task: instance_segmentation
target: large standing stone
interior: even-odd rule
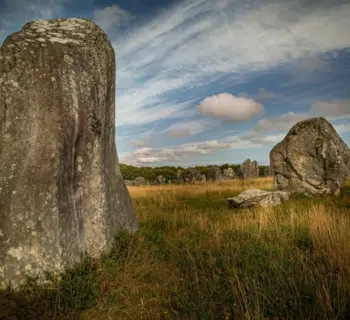
[[[201,181],[202,179],[200,172],[197,169],[193,168],[189,168],[188,171],[188,177],[190,181],[190,182],[194,182]]]
[[[244,179],[249,179],[259,177],[259,166],[257,161],[253,161],[253,162],[249,159],[248,159],[244,161],[240,167],[239,173],[238,174]]]
[[[180,183],[184,183],[184,179],[183,174],[181,169],[178,169],[177,172],[177,182]]]
[[[165,184],[165,179],[162,175],[158,175],[155,180],[156,181],[154,181],[156,185],[161,185]]]
[[[257,161],[255,159],[251,164],[251,174],[250,172],[251,177],[255,178],[259,177],[259,166]]]
[[[219,167],[215,166],[208,168],[207,176],[207,180],[210,181],[220,181],[221,179],[221,171]]]
[[[234,179],[235,177],[235,172],[233,168],[229,167],[229,168],[223,170],[223,176],[227,179]]]
[[[292,127],[284,139],[273,148],[270,153],[270,164],[274,173],[274,178],[275,190],[289,191],[295,193],[302,193],[307,195],[330,194],[336,195],[339,194],[340,188],[346,180],[350,171],[350,150],[337,133],[333,126],[326,119],[322,118],[311,118],[300,122]]]
[[[28,276],[41,275],[46,271],[57,273],[79,261],[80,255],[85,251],[95,258],[112,245],[115,234],[122,228],[135,232],[138,226],[129,194],[120,171],[115,144],[115,56],[113,48],[106,35],[99,27],[87,19],[68,19],[40,20],[27,23],[22,30],[7,37],[0,50],[0,285],[2,289],[11,281],[11,286],[16,287]]]
[[[251,177],[251,161],[250,159],[246,159],[242,164],[240,168],[240,173],[244,179],[250,179]]]

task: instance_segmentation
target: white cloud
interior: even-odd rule
[[[254,128],[256,132],[272,132],[287,131],[296,123],[303,120],[307,119],[309,116],[308,114],[297,113],[293,112],[289,112],[279,116],[275,116],[269,117],[264,118],[259,121],[258,122]]]
[[[350,100],[334,100],[332,101],[317,101],[311,104],[309,112],[304,113],[288,112],[278,116],[267,117],[262,119],[258,122],[254,128],[255,132],[277,132],[288,131],[292,126],[298,122],[306,119],[312,117],[325,117],[328,121],[333,121],[350,118]],[[344,128],[341,124],[338,128]],[[349,128],[346,125],[345,128]]]
[[[198,120],[194,120],[177,123],[173,125],[172,125],[166,129],[166,132],[169,137],[176,138],[181,138],[185,137],[192,136],[198,133],[211,128],[215,125],[215,123],[204,120],[196,119]]]
[[[337,117],[341,116],[350,115],[350,100],[334,100],[332,101],[318,101],[311,104],[310,111],[310,115],[316,116],[333,117]]]
[[[130,145],[135,147],[138,148],[142,148],[150,146],[152,144],[152,140],[151,136],[147,136],[147,137],[137,139],[130,142]]]
[[[336,4],[327,7],[322,5],[309,7],[293,2],[283,1],[279,3],[253,2],[245,2],[241,5],[234,1],[224,1],[219,4],[210,0],[191,0],[181,2],[160,14],[152,20],[117,37],[114,45],[117,57],[117,85],[120,89],[117,99],[117,110],[119,114],[118,126],[130,121],[130,104],[133,104],[132,113],[135,125],[143,118],[147,109],[153,104],[164,105],[173,104],[168,94],[182,96],[182,90],[192,90],[215,81],[222,75],[229,74],[232,82],[243,82],[252,72],[265,70],[291,61],[306,58],[310,61],[319,54],[326,52],[350,47],[350,39],[347,32],[350,28],[350,4]],[[162,113],[162,109],[158,108],[151,111],[153,115],[148,120],[167,118],[168,112]],[[204,99],[193,94],[191,98]],[[317,65],[316,57],[312,64]]]
[[[213,116],[221,119],[242,121],[251,119],[254,116],[262,114],[264,110],[262,105],[252,99],[244,97],[238,96],[234,96],[228,93],[220,93],[220,94],[205,98],[199,105],[198,108],[202,115]]]
[[[138,166],[149,165],[155,165],[162,162],[173,162],[185,160],[187,158],[193,156],[214,154],[219,151],[228,149],[233,150],[252,148],[259,147],[265,145],[275,144],[283,139],[284,135],[283,134],[262,136],[258,136],[253,133],[252,134],[248,134],[224,137],[220,139],[189,143],[182,144],[171,148],[142,148],[132,152],[120,155],[120,160],[122,163],[126,163]]]
[[[255,99],[262,100],[270,100],[274,99],[278,97],[278,94],[274,92],[268,91],[264,88],[260,88],[259,91],[259,93],[254,96]]]
[[[128,20],[130,18],[130,14],[117,5],[113,4],[102,9],[98,9],[94,10],[93,15],[93,19],[97,25],[98,24],[104,31],[109,31],[112,27],[117,27]]]

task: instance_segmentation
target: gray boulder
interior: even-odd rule
[[[236,174],[235,173],[235,172],[233,168],[229,167],[229,168],[223,170],[223,177],[227,179],[234,179]]]
[[[193,168],[189,168],[188,171],[188,177],[190,182],[194,182],[201,181],[202,179],[200,172],[197,169]]]
[[[134,186],[135,184],[133,180],[124,180],[127,187],[128,186]]]
[[[181,169],[178,169],[177,172],[177,182],[180,183],[184,183],[184,179],[183,174]]]
[[[15,288],[25,280],[26,276],[39,276],[39,281],[44,281],[43,276],[45,271],[56,274],[78,262],[85,251],[92,257],[99,257],[101,252],[110,248],[118,231],[122,228],[135,232],[138,226],[131,199],[120,171],[115,143],[115,52],[104,31],[90,20],[72,18],[70,19],[40,20],[27,23],[21,30],[7,37],[0,49],[0,244],[0,288],[4,288],[10,283]]]
[[[269,206],[275,206],[281,204],[285,200],[289,200],[289,193],[281,191],[268,191],[256,189],[248,189],[235,197],[229,198],[227,199],[229,208],[248,208],[258,206],[264,207]]]
[[[255,159],[251,164],[250,174],[252,178],[256,178],[259,177],[259,166],[257,161]]]
[[[259,166],[257,161],[253,161],[253,162],[249,159],[248,159],[244,161],[240,167],[239,174],[240,177],[244,179],[249,179],[259,177]]]
[[[208,168],[207,179],[209,181],[220,181],[222,177],[220,168],[216,166],[215,166]]]
[[[242,165],[237,169],[236,176],[239,180],[243,180],[245,179],[244,174],[244,170],[242,169]]]
[[[274,180],[275,190],[280,190],[308,195],[320,195],[327,194],[338,195],[341,187],[344,183],[349,175],[350,167],[350,151],[348,147],[339,136],[333,126],[323,117],[312,118],[299,122],[291,128],[286,137],[271,150],[270,155],[270,164],[274,173]]]
[[[147,181],[146,180],[144,177],[138,177],[134,179],[133,184],[136,186],[143,186],[147,185]]]
[[[205,174],[201,174],[201,182],[206,182],[207,180]]]
[[[157,185],[161,185],[165,184],[165,179],[162,175],[158,175],[155,180],[155,184]]]
[[[246,159],[242,164],[240,167],[240,175],[245,179],[250,179],[251,177],[251,161],[250,159]]]

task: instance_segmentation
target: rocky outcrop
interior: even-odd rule
[[[0,287],[4,288],[10,282],[15,288],[29,276],[42,275],[46,271],[57,273],[79,261],[81,254],[85,251],[94,258],[112,245],[116,233],[122,228],[136,232],[138,225],[129,194],[119,168],[115,142],[115,53],[104,31],[88,19],[71,19],[40,20],[27,23],[21,30],[7,37],[0,49],[0,244]]]
[[[206,182],[207,180],[205,174],[201,174],[201,182]]]
[[[230,167],[228,168],[223,170],[223,178],[230,179],[228,180],[234,179],[236,175],[234,169]]]
[[[208,168],[207,179],[209,181],[220,181],[221,179],[221,171],[219,167],[215,166]]]
[[[289,200],[289,193],[281,191],[271,191],[273,192],[263,190],[255,189],[248,189],[243,192],[237,196],[232,198],[227,199],[229,208],[249,208],[257,206],[263,206],[261,207],[271,206],[275,206],[281,204],[285,200]]]
[[[270,164],[274,173],[274,180],[275,190],[280,190],[308,195],[320,195],[327,194],[338,195],[341,187],[344,183],[349,175],[350,165],[350,152],[348,147],[339,136],[333,126],[325,119],[321,117],[319,118],[311,118],[300,122],[292,127],[284,139],[273,148],[270,153]]]
[[[133,181],[133,184],[136,186],[143,186],[147,185],[147,181],[144,177],[138,176],[140,177],[136,177]]]

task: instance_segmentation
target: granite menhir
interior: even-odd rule
[[[96,258],[111,246],[117,232],[121,229],[136,231],[138,226],[131,199],[120,172],[115,143],[115,53],[104,31],[88,19],[68,19],[38,20],[27,23],[21,30],[7,37],[0,49],[0,269],[0,288],[6,287],[11,282],[11,287],[17,287],[27,276],[42,275],[44,271],[58,273],[78,262],[84,251]]]

